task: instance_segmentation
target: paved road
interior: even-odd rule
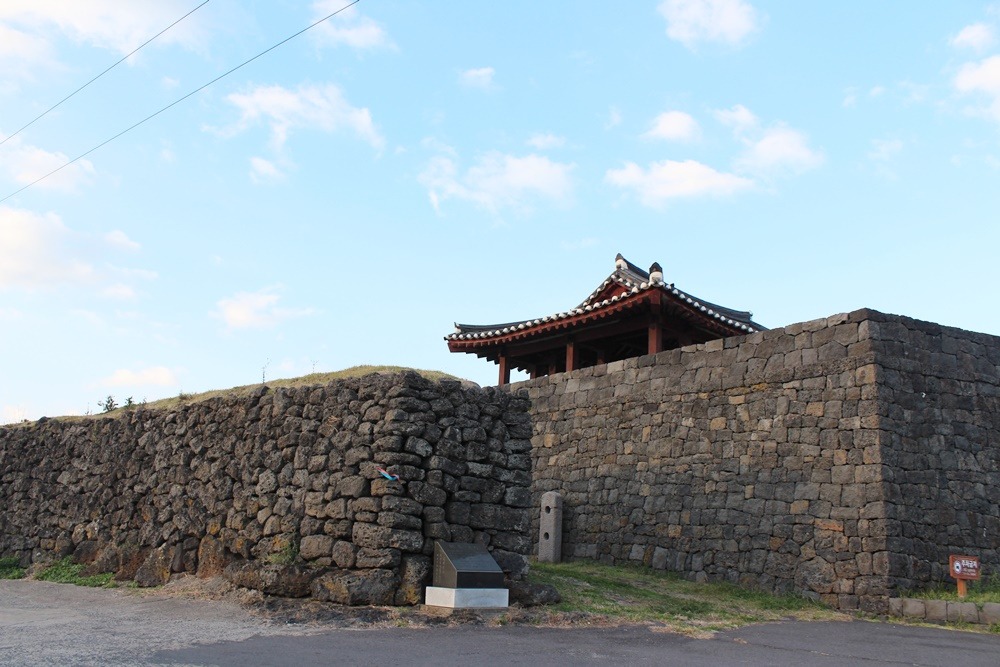
[[[42,582],[0,581],[0,665],[82,665],[105,664],[152,665],[424,665],[578,665],[582,664],[783,665],[941,665],[970,667],[1000,664],[1000,636],[864,622],[780,623],[749,627],[720,634],[709,640],[691,639],[642,627],[561,629],[522,627],[474,627],[407,629],[350,630],[274,624],[255,617],[238,606],[224,603],[144,595],[134,591],[86,589]]]

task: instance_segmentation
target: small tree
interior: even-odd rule
[[[137,405],[134,400],[132,396],[128,396],[125,403],[122,407],[127,410],[133,408]]]
[[[106,413],[110,412],[116,409],[118,406],[113,396],[109,394],[104,401],[98,401],[98,406],[101,407],[103,412]]]

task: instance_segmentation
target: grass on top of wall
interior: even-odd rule
[[[716,631],[748,624],[792,618],[806,620],[847,618],[844,614],[801,596],[772,594],[747,589],[727,583],[697,583],[683,579],[678,574],[632,565],[609,566],[587,561],[577,561],[556,564],[532,563],[530,581],[554,585],[562,597],[562,602],[551,607],[552,611],[581,613],[613,622],[657,623],[676,631],[693,634]]]
[[[360,365],[338,371],[316,373],[294,378],[275,379],[260,383],[198,393],[188,393],[182,392],[175,396],[148,402],[136,402],[130,407],[119,407],[109,412],[103,412],[91,415],[57,417],[61,421],[75,422],[108,416],[115,417],[139,408],[169,411],[184,405],[203,401],[219,397],[235,397],[246,396],[263,386],[273,389],[309,386],[321,386],[336,380],[348,379],[373,374],[389,374],[412,371],[431,381],[436,381],[445,379],[471,382],[440,371],[416,369],[407,367],[383,365]],[[35,422],[25,422],[4,425],[8,427],[26,426]]]

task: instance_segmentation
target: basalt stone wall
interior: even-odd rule
[[[468,388],[455,381],[431,382],[413,373],[336,381],[324,386],[269,390],[265,386],[246,397],[216,398],[166,411],[139,409],[117,416],[73,421],[52,419],[25,426],[0,428],[0,555],[18,557],[24,564],[70,555],[95,571],[110,571],[144,585],[164,583],[172,573],[224,574],[235,582],[275,594],[315,597],[349,604],[415,604],[429,581],[433,541],[484,542],[512,578],[523,575],[530,546],[530,420],[527,399],[493,389]],[[399,476],[398,480],[385,479],[377,467]]]
[[[943,578],[948,552],[968,551],[997,566],[998,524],[998,339],[863,310],[848,314],[524,382],[513,387],[526,389],[532,401],[534,474],[533,495],[553,490],[564,494],[564,554],[612,563],[635,562],[686,573],[698,579],[728,580],[780,592],[798,590],[839,607],[883,611],[893,590]]]
[[[877,321],[882,455],[885,469],[886,512],[889,517],[890,585],[899,592],[921,587],[930,582],[950,581],[947,570],[949,554],[980,556],[987,574],[1000,572],[1000,347],[1000,338],[909,319],[884,317]]]

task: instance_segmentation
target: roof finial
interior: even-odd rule
[[[650,282],[657,283],[663,281],[663,277],[662,270],[661,266],[655,261],[650,267],[649,272]]]
[[[627,267],[627,262],[621,253],[617,253],[615,260],[615,266],[617,270],[625,270]]]

